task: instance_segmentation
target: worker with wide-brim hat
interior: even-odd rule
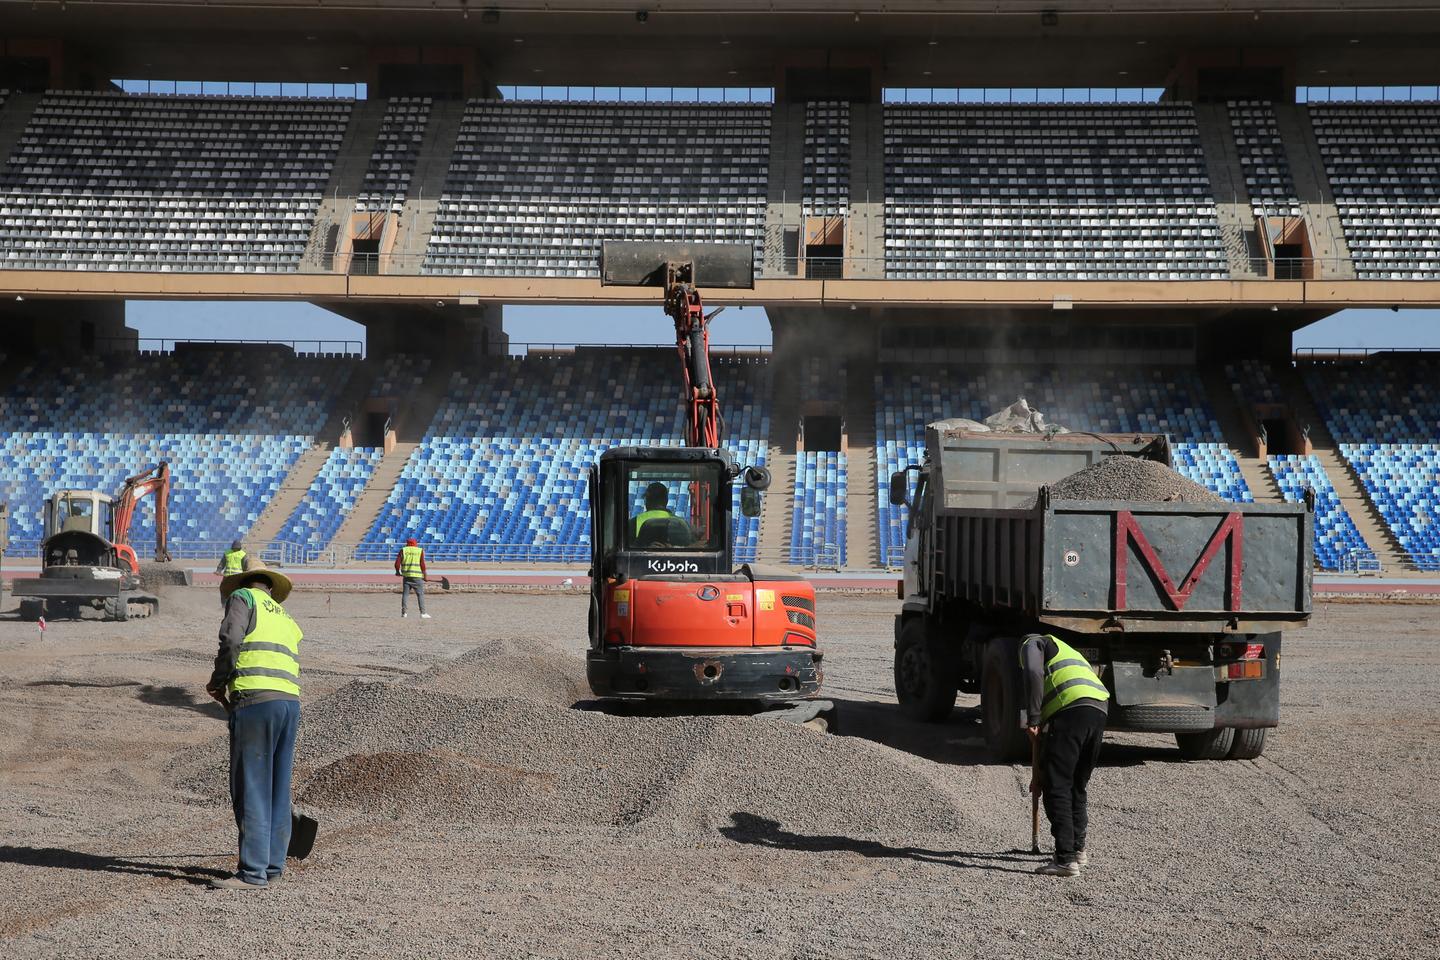
[[[304,634],[283,605],[293,589],[289,577],[257,561],[248,569],[224,577],[219,586],[225,612],[219,634],[219,653],[206,691],[227,710],[230,739],[230,782],[232,805],[239,834],[239,866],[235,875],[210,882],[217,889],[259,890],[282,879],[291,831],[291,784],[296,736],[300,717],[300,646]]]

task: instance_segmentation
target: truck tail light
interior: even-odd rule
[[[1231,680],[1260,679],[1264,677],[1264,662],[1259,660],[1245,660],[1228,664],[1225,668],[1225,678]]]

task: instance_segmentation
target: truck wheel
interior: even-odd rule
[[[1238,760],[1257,759],[1263,752],[1268,732],[1268,728],[1254,728],[1250,729],[1235,729],[1232,745],[1227,759]]]
[[[1176,733],[1175,737],[1181,754],[1184,759],[1192,761],[1205,760],[1224,760],[1229,755],[1234,739],[1235,730],[1231,728],[1221,728],[1203,732],[1189,733]]]
[[[912,719],[923,722],[942,722],[950,716],[956,700],[957,689],[952,673],[946,667],[944,652],[927,634],[923,619],[915,618],[907,622],[900,632],[895,651],[894,677],[897,696],[902,712]]]
[[[1020,762],[1029,758],[1028,738],[1019,720],[1021,707],[1019,667],[1019,648],[1017,639],[1000,637],[990,640],[985,649],[982,667],[981,713],[987,749],[996,762]]]

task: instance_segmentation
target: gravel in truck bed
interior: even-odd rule
[[[1121,500],[1201,503],[1224,503],[1222,498],[1163,464],[1154,461],[1123,455],[1113,455],[1050,485],[1051,498],[1055,500]]]

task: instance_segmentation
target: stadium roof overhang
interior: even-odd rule
[[[707,291],[706,301],[715,304],[843,309],[904,308],[982,309],[1004,307],[1066,311],[1149,309],[1182,315],[1184,311],[1328,311],[1357,307],[1440,307],[1440,281],[1364,281],[1360,280],[1139,282],[1077,281],[935,281],[758,279],[753,290]],[[493,304],[659,305],[653,291],[643,288],[602,286],[598,280],[561,278],[479,278],[424,276],[349,276],[342,274],[247,275],[239,274],[170,274],[63,271],[0,271],[0,298],[287,300],[447,306]]]
[[[1285,63],[1295,83],[1320,85],[1433,83],[1434,41],[1440,33],[1440,4],[1415,0],[1276,0],[1243,4],[1213,0],[1141,2],[893,0],[708,0],[508,0],[208,0],[204,4],[165,0],[0,0],[7,38],[59,40],[69,61],[81,60],[96,78],[341,82],[365,79],[379,48],[442,46],[473,51],[478,71],[490,85],[767,86],[780,83],[786,66],[861,63],[874,67],[881,85],[989,87],[1082,86],[1167,86],[1178,65],[1201,56]]]

